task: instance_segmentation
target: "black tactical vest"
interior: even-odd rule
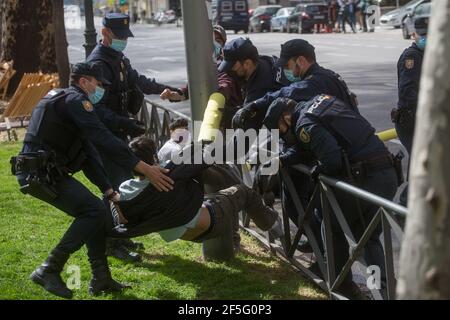
[[[369,138],[374,135],[375,129],[371,126],[369,122],[358,113],[350,106],[337,98],[326,95],[320,95],[307,102],[302,108],[303,116],[301,116],[300,126],[304,126],[309,124],[318,122],[332,134],[338,142],[340,146],[351,154],[356,150],[359,150],[365,146]]]
[[[24,142],[34,144],[42,147],[46,150],[55,152],[58,164],[66,169],[70,174],[80,170],[83,163],[87,158],[83,150],[83,144],[80,138],[80,130],[72,123],[62,118],[58,114],[55,106],[69,94],[62,90],[52,90],[40,101],[33,111]]]

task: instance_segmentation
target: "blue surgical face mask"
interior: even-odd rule
[[[127,40],[112,39],[111,46],[111,48],[115,50],[115,51],[122,52],[124,51],[127,45]]]
[[[301,78],[299,77],[294,76],[293,71],[293,70],[288,69],[284,69],[284,73],[286,78],[287,78],[288,81],[292,82],[296,82],[301,81]]]
[[[214,48],[214,54],[216,58],[216,59],[221,56],[222,52],[222,46],[218,42],[214,40],[213,42]]]
[[[416,43],[419,48],[419,49],[424,50],[425,50],[427,39],[425,36],[421,36],[419,40],[418,39]]]
[[[91,104],[95,104],[97,103],[103,98],[105,91],[104,89],[98,86],[96,86],[94,93],[90,93],[88,96],[89,100],[93,103]]]

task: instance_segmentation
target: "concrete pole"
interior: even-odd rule
[[[182,0],[182,8],[186,54],[190,101],[191,109],[191,117],[193,121],[201,121],[210,95],[216,90],[217,78],[217,70],[212,58],[213,52],[213,36],[212,23],[208,18],[208,14],[206,6],[206,1],[198,0]],[[193,136],[196,138],[195,131]]]
[[[217,68],[213,61],[213,34],[212,23],[209,19],[206,1],[198,0],[182,0],[182,8],[186,54],[191,110],[191,117],[193,121],[201,121],[210,96],[217,88]],[[215,260],[224,261],[229,260],[234,257],[232,230],[232,226],[229,224],[229,231],[219,238],[208,240],[203,242],[203,255],[206,260]],[[194,141],[197,141],[198,133],[196,129],[201,126],[192,124]],[[205,192],[218,191],[213,188],[208,187]]]

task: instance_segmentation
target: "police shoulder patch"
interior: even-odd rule
[[[93,110],[93,105],[88,101],[86,100],[82,102],[82,104],[85,110],[89,112],[92,112]]]
[[[310,141],[310,137],[309,133],[306,132],[304,128],[302,128],[299,135],[300,139],[303,143],[309,143]]]
[[[408,69],[413,69],[415,64],[415,63],[414,59],[413,59],[409,58],[411,59],[406,59],[405,62],[405,67]]]

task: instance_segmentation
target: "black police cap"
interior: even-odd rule
[[[423,36],[427,35],[429,21],[429,17],[420,17],[415,19],[414,24],[415,31],[418,35]]]
[[[293,100],[286,98],[277,98],[277,99],[273,101],[268,110],[263,121],[264,125],[270,130],[271,129],[277,129],[279,128],[278,124],[281,117],[284,112],[287,111],[290,106],[294,106],[298,104]]]
[[[283,68],[291,58],[302,56],[315,57],[315,47],[305,40],[301,39],[293,39],[281,45],[280,59],[278,61],[277,66]]]
[[[116,37],[123,39],[130,37],[134,37],[133,33],[129,29],[130,18],[128,15],[120,13],[111,13],[106,15],[103,19],[103,25],[111,30]]]
[[[110,85],[111,83],[103,77],[103,74],[101,66],[97,63],[82,62],[75,64],[72,68],[72,74],[74,74],[84,76],[89,76],[93,77],[100,82],[105,85]]]
[[[227,72],[231,70],[236,61],[242,61],[258,55],[258,51],[257,49],[248,38],[244,39],[245,38],[238,38],[233,40],[226,43],[223,49],[224,58],[222,62],[219,67],[219,72]]]

